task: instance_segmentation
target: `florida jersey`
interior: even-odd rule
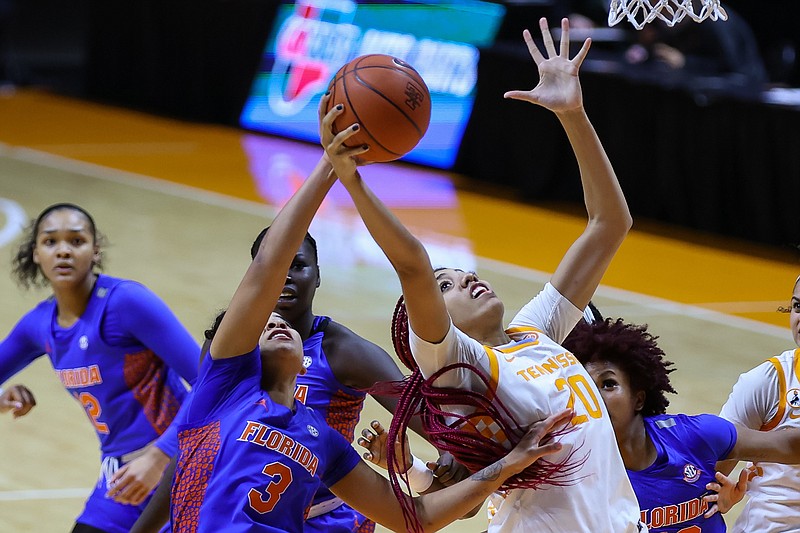
[[[358,464],[360,456],[339,433],[327,426],[323,417],[296,400],[293,409],[275,403],[261,387],[261,368],[260,353],[257,347],[252,353],[242,356],[217,360],[207,357],[203,362],[197,384],[184,413],[186,423],[179,428],[179,457],[172,490],[172,523],[174,532],[302,531],[304,517],[321,482],[327,485],[335,484]]]
[[[715,481],[716,463],[726,458],[736,443],[737,433],[732,423],[714,415],[689,415],[679,414],[646,417],[644,421],[647,434],[656,448],[657,458],[652,465],[640,471],[628,470],[628,474],[639,502],[643,520],[651,533],[660,533],[689,531],[725,533],[726,526],[721,514],[717,513],[707,520],[703,515],[708,511],[708,505],[701,498],[709,493],[705,484]]]
[[[170,425],[187,393],[180,377],[192,384],[196,376],[199,347],[162,301],[146,288],[136,282],[99,275],[84,312],[70,328],[64,328],[58,325],[56,300],[48,298],[23,317],[0,347],[0,384],[43,354],[47,354],[63,386],[83,407],[97,434],[103,455],[120,456],[144,447],[162,434]]]

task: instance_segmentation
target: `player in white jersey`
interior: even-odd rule
[[[736,424],[763,431],[778,431],[788,428],[800,428],[800,276],[794,286],[790,307],[790,328],[795,342],[799,348],[788,350],[768,360],[740,376],[721,412],[721,416]],[[733,533],[742,533],[756,531],[767,533],[800,532],[800,466],[759,462],[748,464],[750,482],[747,491],[748,500],[733,527]],[[735,462],[720,469],[725,473],[729,473]]]
[[[441,436],[447,450],[473,471],[493,460],[482,453],[488,450],[495,458],[505,453],[526,427],[568,406],[576,411],[569,427],[553,436],[565,447],[559,458],[545,463],[505,484],[505,497],[496,496],[496,513],[489,527],[491,532],[580,531],[624,533],[646,530],[639,522],[639,508],[618,451],[608,413],[593,382],[575,358],[558,344],[578,321],[633,221],[615,174],[584,109],[578,71],[591,43],[588,39],[574,58],[569,59],[569,23],[562,20],[562,41],[556,49],[545,19],[539,20],[545,53],[540,51],[527,29],[523,35],[541,79],[532,91],[509,91],[504,97],[534,103],[552,111],[561,122],[578,160],[589,221],[584,232],[571,246],[543,291],[519,312],[508,330],[503,326],[503,304],[490,287],[473,273],[452,269],[433,270],[424,247],[373,194],[359,177],[357,160],[344,156],[343,137],[321,129],[322,143],[337,175],[348,191],[368,229],[398,273],[409,318],[394,325],[401,335],[411,329],[411,352],[419,366],[402,395],[387,437],[391,440],[404,429],[426,386],[450,386],[450,391],[431,390],[441,398],[436,407],[461,406],[423,419],[432,444]],[[536,246],[535,231],[519,227],[521,246]],[[439,378],[438,373],[453,363],[467,365]],[[393,471],[393,447],[389,447],[389,469]],[[453,422],[462,411],[474,414]],[[432,427],[434,419],[443,421],[445,427]]]

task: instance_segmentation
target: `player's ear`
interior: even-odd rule
[[[635,405],[635,410],[638,414],[643,408],[645,403],[646,397],[646,392],[643,390],[639,390],[635,396],[636,400]]]

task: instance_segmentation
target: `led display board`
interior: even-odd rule
[[[402,160],[447,170],[452,167],[474,102],[479,49],[492,45],[506,10],[501,4],[470,0],[454,1],[378,2],[343,0],[301,0],[280,5],[249,95],[240,117],[241,126],[248,129],[311,142],[318,142],[317,106],[335,72],[345,63],[358,56],[370,53],[388,54],[409,62],[423,77],[431,92],[432,110],[430,125],[424,139]]]

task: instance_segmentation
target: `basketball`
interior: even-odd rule
[[[413,67],[398,58],[382,54],[370,54],[357,57],[339,69],[329,86],[330,94],[327,111],[340,103],[344,105],[344,111],[334,122],[333,131],[337,133],[357,122],[361,128],[344,144],[350,148],[366,144],[370,149],[358,157],[364,161],[383,162],[396,160],[411,151],[419,142],[427,131],[431,113],[430,93],[423,79]]]

